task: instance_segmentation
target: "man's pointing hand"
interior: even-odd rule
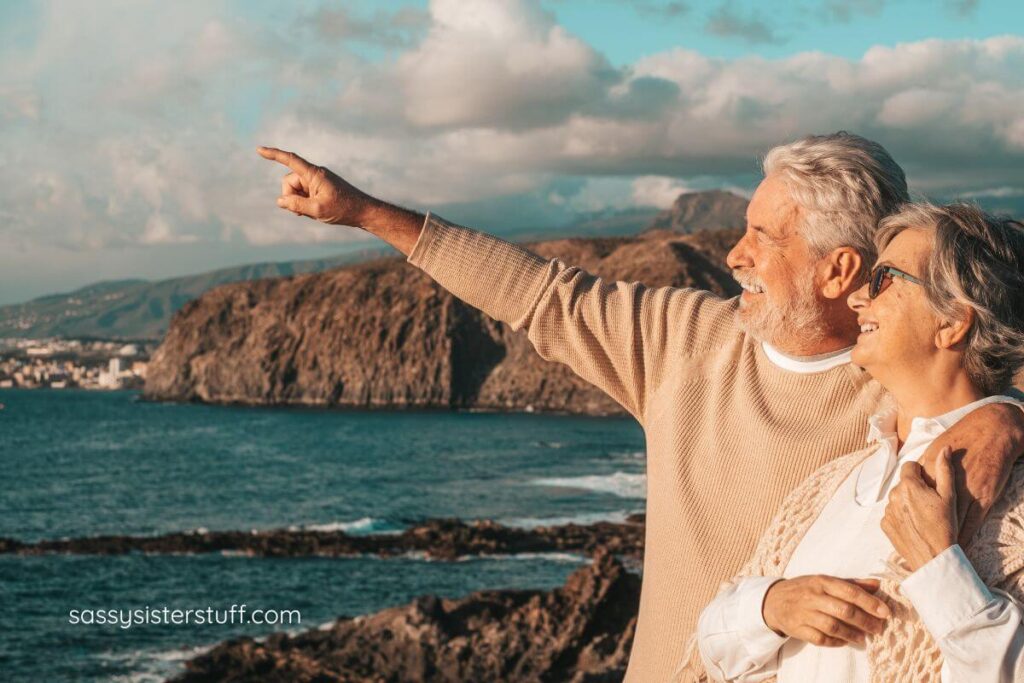
[[[278,162],[289,168],[291,172],[282,178],[281,196],[277,200],[277,205],[294,213],[327,223],[357,227],[364,227],[368,215],[376,200],[353,186],[326,168],[314,165],[294,153],[274,148],[260,147],[256,150],[264,158]]]

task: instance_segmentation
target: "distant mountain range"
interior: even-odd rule
[[[253,264],[157,281],[135,279],[100,282],[66,293],[43,296],[24,303],[0,307],[0,338],[20,337],[39,338],[45,337],[156,340],[164,335],[172,315],[188,302],[219,285],[325,271],[356,264],[395,253],[387,244],[379,243],[371,247],[342,255],[320,259]],[[746,199],[722,190],[681,194],[671,208],[665,211],[637,208],[588,214],[561,228],[544,230],[528,229],[504,233],[504,237],[518,241],[531,241],[561,237],[605,237],[637,234],[645,230],[658,230],[686,234],[699,230],[739,227],[743,225]]]
[[[40,297],[25,303],[0,307],[0,337],[18,337],[41,338],[46,337],[156,340],[162,336],[172,315],[186,303],[217,286],[230,283],[322,271],[357,263],[385,255],[390,248],[382,246],[322,259],[253,264],[216,270],[202,274],[178,277],[154,282],[140,279],[106,281],[90,285],[71,292]]]

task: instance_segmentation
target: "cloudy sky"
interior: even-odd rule
[[[774,6],[743,0],[500,0],[366,1],[18,2],[0,3],[0,303],[9,303],[106,279],[168,277],[226,265],[339,253],[365,238],[365,233],[295,218],[275,208],[281,171],[254,155],[257,143],[293,149],[383,198],[500,233],[507,229],[561,225],[579,213],[636,206],[665,206],[682,190],[724,187],[748,192],[757,182],[757,159],[769,146],[801,135],[845,129],[878,139],[902,162],[915,189],[934,198],[975,197],[997,207],[1024,208],[1024,4],[1018,0],[799,0]]]

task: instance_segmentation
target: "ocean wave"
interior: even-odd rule
[[[405,527],[394,523],[389,520],[371,517],[363,517],[356,520],[289,526],[288,531],[309,531],[332,532],[340,531],[354,536],[371,534],[392,535],[400,534]]]
[[[511,561],[528,561],[539,560],[560,562],[576,564],[589,564],[593,561],[584,555],[573,553],[553,551],[549,552],[526,552],[507,554],[499,554],[483,553],[456,557],[457,562],[506,560]]]
[[[636,451],[616,451],[611,453],[612,456],[633,460],[642,460],[646,459],[646,451],[642,450]]]
[[[186,661],[210,651],[216,644],[179,648],[171,650],[131,650],[123,652],[109,652],[96,654],[97,659],[113,662],[134,670],[132,673],[112,676],[109,680],[113,683],[160,683],[181,672]]]
[[[583,489],[597,492],[608,493],[625,498],[635,498],[642,499],[646,497],[646,476],[641,473],[631,473],[618,471],[608,475],[589,475],[574,477],[560,477],[535,479],[530,482],[537,485]]]
[[[636,510],[618,510],[598,512],[582,513],[564,516],[502,518],[497,521],[507,526],[528,529],[532,529],[540,527],[559,526],[569,524],[588,525],[600,522],[606,522],[621,523],[625,522],[629,515],[644,511],[641,509]]]

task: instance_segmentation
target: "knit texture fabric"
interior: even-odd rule
[[[872,683],[940,683],[942,661],[941,652],[911,604],[899,590],[899,584],[910,572],[909,566],[895,551],[887,562],[889,570],[876,594],[890,607],[892,613],[883,632],[877,635],[867,634],[866,643]],[[875,451],[876,445],[840,458],[821,468],[796,488],[787,498],[761,538],[753,555],[736,577],[721,588],[744,577],[759,576],[782,576],[792,556],[802,539],[841,484],[861,462]],[[1010,479],[1001,497],[965,552],[981,579],[993,590],[1003,592],[1019,602],[1024,601],[1024,462],[1013,467]],[[709,680],[700,658],[694,633],[688,641],[686,651],[674,681],[691,682]]]
[[[627,683],[658,683],[672,679],[700,613],[724,581],[739,571],[787,494],[819,467],[864,445],[868,420],[883,391],[864,372],[849,364],[815,374],[801,374],[779,368],[766,357],[760,343],[744,333],[737,319],[738,299],[724,300],[704,291],[607,281],[555,259],[546,260],[522,247],[429,215],[409,260],[461,300],[526,333],[540,356],[561,363],[611,396],[642,424],[648,449],[645,552],[638,622],[626,677]]]

